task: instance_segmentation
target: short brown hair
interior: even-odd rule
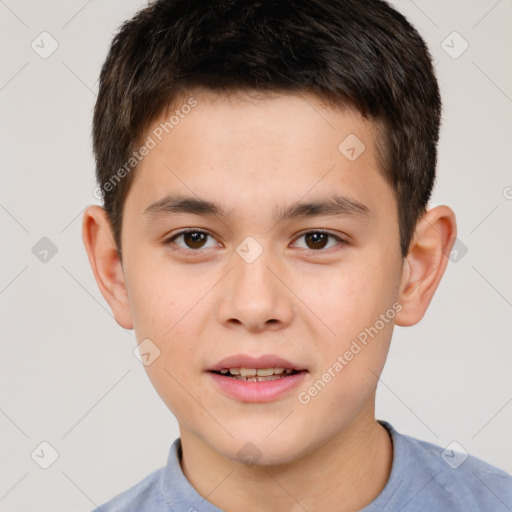
[[[232,91],[291,92],[310,92],[334,105],[353,107],[383,127],[380,143],[383,175],[394,189],[398,207],[401,253],[406,256],[418,219],[425,213],[435,178],[441,106],[439,90],[428,49],[419,34],[403,16],[383,0],[157,0],[124,23],[114,39],[101,72],[99,91],[94,113],[93,136],[97,180],[120,256],[123,205],[135,172],[122,172],[122,179],[112,180],[130,158],[150,124],[188,90],[198,88],[220,93]]]

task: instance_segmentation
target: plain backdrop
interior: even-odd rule
[[[1,147],[0,228],[2,233],[0,278],[1,338],[0,373],[0,510],[12,512],[89,511],[165,464],[171,442],[178,436],[177,422],[158,397],[139,361],[134,357],[135,337],[115,322],[94,281],[79,234],[84,206],[94,203],[94,165],[91,150],[91,120],[100,69],[111,40],[120,23],[145,4],[135,0],[70,0],[66,1],[2,0],[0,4],[0,143]],[[512,473],[512,345],[511,228],[512,220],[511,131],[512,90],[510,61],[512,6],[510,0],[403,1],[393,3],[417,28],[433,53],[444,104],[437,183],[431,205],[448,204],[457,214],[459,243],[432,304],[420,325],[397,329],[378,393],[377,417],[391,422],[399,431],[445,447],[454,441],[470,453]],[[58,455],[54,463],[45,470],[41,465]]]

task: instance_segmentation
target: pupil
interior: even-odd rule
[[[312,233],[306,234],[307,245],[311,248],[314,249],[324,248],[327,243],[327,235],[324,233],[315,232],[317,233]],[[310,246],[313,245],[313,247]]]
[[[184,234],[184,238],[187,245],[192,248],[200,248],[203,244],[206,237],[207,236],[203,233],[199,232],[190,232]]]

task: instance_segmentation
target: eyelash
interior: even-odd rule
[[[215,238],[212,234],[207,231],[200,229],[186,229],[188,230],[183,230],[175,234],[163,241],[163,245],[169,246],[174,244],[173,250],[176,250],[186,252],[197,253],[201,252],[202,248],[196,249],[188,248],[184,248],[176,245],[175,240],[181,236],[191,233],[200,233]],[[324,234],[338,242],[338,246],[343,246],[348,245],[347,241],[332,233],[321,229],[311,230],[302,233],[294,240],[297,240],[309,234]],[[323,248],[319,249],[303,249],[314,253],[326,252],[333,247],[326,249]]]

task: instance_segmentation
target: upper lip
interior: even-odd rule
[[[223,369],[236,368],[260,369],[267,368],[277,368],[292,369],[298,371],[305,370],[301,366],[288,361],[276,355],[271,354],[255,357],[244,354],[237,354],[225,358],[216,363],[216,364],[208,369],[208,371],[219,371]]]

